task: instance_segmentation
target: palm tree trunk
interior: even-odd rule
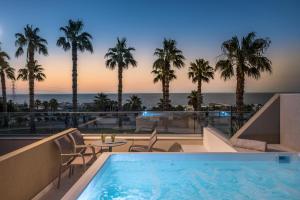
[[[169,80],[167,76],[165,83],[165,95],[164,110],[166,111],[170,110],[170,106],[169,93]]]
[[[245,81],[244,74],[243,72],[240,72],[240,70],[237,70],[237,79],[236,96],[236,100],[237,110],[239,113],[242,112],[243,108],[244,89],[244,85]]]
[[[243,71],[242,73],[239,67],[237,69],[237,79],[236,96],[236,102],[238,117],[238,123],[239,129],[242,125],[243,113],[243,109],[244,93],[244,89],[245,79]]]
[[[72,65],[73,63],[72,70],[72,103],[73,111],[74,113],[72,119],[73,117],[73,126],[75,127],[79,126],[78,125],[76,114],[77,110],[78,112],[77,101],[77,45],[76,43],[72,43]]]
[[[29,51],[29,58],[28,62],[29,67],[28,72],[29,72],[28,76],[29,84],[29,102],[30,120],[30,132],[32,133],[36,133],[36,130],[34,116],[35,107],[34,102],[34,63],[34,54],[33,49]]]
[[[197,111],[200,111],[201,110],[202,100],[202,87],[201,89],[202,83],[200,79],[198,82],[198,86],[197,90],[198,88],[197,93]]]
[[[122,66],[118,65],[118,82],[119,80],[118,85],[118,112],[121,112],[122,110],[122,90],[123,86],[122,82],[123,68]],[[122,126],[122,117],[119,113],[119,121],[118,119],[119,124],[119,128],[123,127]]]
[[[162,83],[162,91],[163,95],[162,102],[162,109],[165,110],[165,79],[163,76]]]
[[[3,110],[4,116],[3,114],[4,120],[4,127],[7,127],[8,125],[7,107],[7,101],[6,90],[5,75],[3,71],[1,73],[1,82],[2,90],[3,106]]]

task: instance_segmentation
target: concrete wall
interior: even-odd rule
[[[287,147],[297,151],[300,151],[300,94],[281,94],[280,97],[280,144]]]
[[[279,144],[280,142],[280,97],[279,95],[275,95],[247,122],[245,124],[231,139],[231,141],[233,141],[238,138],[244,139],[257,140],[264,141],[270,144]]]
[[[16,137],[0,137],[0,156],[1,156],[8,153],[16,150],[25,146],[33,143],[41,139],[41,138]]]
[[[60,161],[59,153],[53,141],[55,139],[64,135],[73,130],[72,128],[68,130],[43,139],[21,148],[17,150],[10,153],[4,155],[0,157],[0,199],[11,200],[27,200],[32,198],[51,182],[55,179],[58,173],[58,169]]]
[[[205,148],[208,152],[237,152],[231,145],[229,141],[217,130],[213,128],[204,128],[203,144]]]

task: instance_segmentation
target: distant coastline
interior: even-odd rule
[[[233,105],[235,104],[235,93],[203,93],[204,104],[207,105],[210,103],[217,103]],[[162,93],[124,93],[123,98],[124,104],[128,98],[132,95],[136,95],[142,99],[143,105],[149,108],[154,106],[158,103],[160,98],[162,98]],[[268,99],[272,97],[274,93],[246,93],[244,99],[245,97],[245,104],[264,104]],[[35,94],[35,99],[38,99],[42,101],[48,101],[52,98],[56,98],[59,103],[72,103],[72,94],[58,94],[50,93],[48,94]],[[170,98],[173,105],[187,105],[188,100],[187,98],[190,93],[171,93]],[[82,93],[78,95],[78,100],[79,104],[88,103],[94,102],[94,96],[98,93]],[[28,94],[16,94],[15,97],[14,102],[19,104],[23,104],[24,102],[28,103],[29,99]],[[109,98],[113,100],[117,100],[117,93],[105,93]],[[13,100],[13,96],[9,93],[8,98],[9,100]]]

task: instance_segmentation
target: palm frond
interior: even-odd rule
[[[70,44],[65,37],[59,37],[59,39],[57,41],[56,45],[63,48],[65,51],[69,50],[71,46]]]
[[[221,72],[221,76],[225,81],[229,79],[231,79],[232,76],[234,76],[234,70],[232,65],[230,61],[228,60],[219,60],[216,65],[215,70],[219,70]]]

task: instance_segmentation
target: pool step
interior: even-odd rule
[[[278,157],[278,162],[281,163],[290,163],[291,160],[290,157],[291,156],[281,155],[279,156]]]

